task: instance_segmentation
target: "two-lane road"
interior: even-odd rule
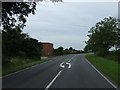
[[[91,66],[85,58],[84,55],[77,54],[73,54],[71,55],[61,56],[61,57],[51,60],[45,63],[41,64],[35,66],[21,71],[10,75],[3,78],[3,88],[47,88],[45,89],[50,88],[114,88],[114,85],[113,85],[109,82],[99,73]]]

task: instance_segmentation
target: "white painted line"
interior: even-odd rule
[[[37,64],[30,67],[28,67],[24,69],[11,73],[2,77],[3,78],[7,77],[12,75],[26,70],[37,66],[40,65],[47,63],[48,62],[42,62],[44,63]]]
[[[68,62],[70,63],[73,58],[77,56],[76,55],[72,57]]]
[[[71,58],[68,62],[70,63],[71,62]]]
[[[85,59],[97,72],[109,83],[115,88],[117,88],[117,86],[115,85],[106,77],[97,69],[86,59]]]
[[[70,68],[71,68],[71,64],[66,62],[66,64],[70,65],[67,67]]]
[[[50,87],[55,81],[60,74],[61,74],[62,70],[60,71],[59,72],[54,78],[47,86],[45,89],[46,90],[48,90]]]
[[[65,68],[64,64],[63,66],[64,62],[63,61],[60,65],[60,67]]]
[[[26,70],[37,66],[40,65],[47,63],[49,62],[47,61],[48,62],[45,62],[31,66],[32,67],[28,67],[24,69],[11,73],[2,77],[0,77],[0,78],[4,78],[12,75]],[[50,63],[52,60],[49,61]],[[62,55],[61,58],[63,57]],[[55,59],[56,61],[56,58]]]

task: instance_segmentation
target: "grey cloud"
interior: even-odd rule
[[[35,15],[30,15],[30,17],[28,19],[27,26],[24,30],[24,32],[28,32],[30,35],[30,36],[35,38],[39,40],[40,41],[46,41],[54,43],[54,47],[56,48],[60,46],[68,47],[71,46],[74,48],[79,49],[83,49],[85,45],[84,41],[88,40],[87,33],[88,35],[88,30],[93,26],[99,21],[103,19],[105,17],[111,16],[116,17],[117,13],[117,3],[95,3],[96,2],[90,3],[86,2],[82,3],[68,2],[63,2],[65,3],[60,3],[53,5],[55,4],[49,3],[39,3],[37,7],[37,10]]]

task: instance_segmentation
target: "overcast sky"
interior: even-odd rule
[[[37,39],[41,42],[49,42],[54,44],[54,48],[58,48],[58,47],[62,46],[65,48],[73,47],[74,49],[83,50],[86,44],[85,43],[88,39],[87,34],[88,36],[88,32],[92,26],[96,25],[94,24],[100,21],[106,17],[112,16],[117,18],[118,14],[118,3],[116,2],[65,2],[53,4],[54,3],[49,3],[41,2],[43,3],[38,3],[37,6],[36,14],[34,15],[30,15],[26,24],[27,25],[24,30],[24,32],[26,32],[33,38]]]

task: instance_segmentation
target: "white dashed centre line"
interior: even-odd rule
[[[48,90],[50,87],[55,81],[62,72],[64,70],[59,71],[59,72],[54,78],[47,86],[45,89],[46,90]]]

